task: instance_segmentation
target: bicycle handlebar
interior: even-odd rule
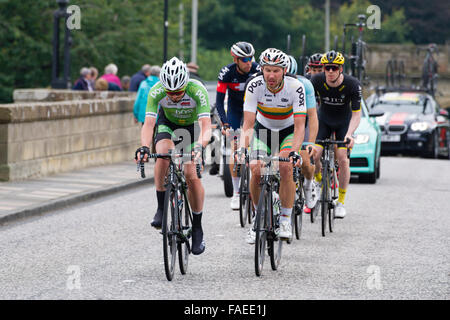
[[[145,178],[145,170],[144,163],[149,161],[149,159],[162,159],[183,158],[188,158],[193,159],[193,155],[189,153],[174,153],[168,152],[170,153],[154,153],[148,154],[147,161],[143,161],[144,154],[140,154],[140,159],[137,164],[138,171],[140,171],[142,179],[143,178]],[[201,171],[201,165],[198,163],[196,163],[196,171],[198,178],[202,178]]]

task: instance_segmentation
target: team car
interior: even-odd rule
[[[355,143],[350,156],[350,170],[352,175],[358,175],[360,181],[362,182],[375,183],[380,176],[381,131],[375,119],[375,117],[383,116],[384,112],[369,112],[369,111],[363,98],[361,101],[361,121],[355,133]]]
[[[369,108],[371,112],[384,112],[383,116],[376,118],[382,132],[381,141],[381,150],[383,155],[395,153],[408,154],[414,154],[429,158],[435,158],[442,157],[450,159],[450,127],[449,114],[447,110],[441,108],[435,99],[430,95],[421,91],[408,90],[406,91],[379,91],[370,97]]]

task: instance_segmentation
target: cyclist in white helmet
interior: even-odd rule
[[[253,62],[255,51],[251,43],[240,41],[231,46],[230,52],[233,58],[233,63],[229,64],[221,69],[218,76],[217,92],[216,97],[216,107],[224,127],[223,133],[230,134],[228,129],[237,130],[241,127],[243,116],[243,109],[245,84],[252,75],[260,71],[260,67],[257,63]],[[234,161],[232,156],[229,165],[232,176],[233,188],[234,190],[230,205],[231,209],[235,210],[239,210],[239,193],[240,179],[237,175],[237,172],[233,171]],[[227,109],[225,113],[224,103],[225,96],[228,91]],[[217,164],[213,173],[217,173],[218,167]],[[233,149],[235,144],[231,143]]]
[[[145,150],[144,160],[146,161],[153,138],[153,134],[156,126],[155,144],[157,153],[167,153],[169,149],[177,149],[184,153],[192,151],[203,160],[204,150],[210,139],[211,131],[210,108],[207,90],[198,80],[189,78],[189,72],[185,64],[175,56],[162,66],[160,74],[160,81],[153,86],[149,93],[145,120],[141,133],[141,142],[142,146],[139,150]],[[203,233],[201,222],[204,199],[204,190],[201,180],[197,177],[195,163],[191,162],[184,165],[184,170],[188,188],[188,195],[193,215],[192,244],[192,253],[196,255],[201,254],[205,249],[205,244],[203,240]],[[151,225],[157,229],[161,228],[165,194],[164,181],[165,175],[169,165],[169,161],[164,159],[157,159],[154,169],[155,184],[158,203],[158,208]],[[194,125],[197,121],[201,131],[194,129]],[[178,141],[179,137],[183,137],[183,141]]]
[[[286,76],[286,70],[288,66],[288,57],[280,50],[273,48],[269,48],[260,55],[260,63],[262,70],[262,74],[256,76],[248,82],[245,92],[243,133],[241,133],[240,150],[241,155],[251,142],[252,154],[278,154],[282,157],[297,157],[304,138],[306,110],[304,85],[294,77]],[[292,235],[291,216],[295,193],[295,185],[292,178],[292,163],[279,163],[280,178],[281,176],[280,189],[281,211],[279,237],[283,239],[290,239]],[[261,161],[251,160],[251,174],[250,189],[254,207],[258,202],[260,193]],[[249,231],[247,242],[254,245],[255,233],[252,227]],[[295,165],[300,165],[300,161],[296,161]]]

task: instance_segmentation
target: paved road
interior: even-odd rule
[[[305,223],[302,239],[284,247],[282,261],[278,271],[272,271],[267,260],[262,278],[254,276],[254,248],[244,242],[246,231],[239,226],[237,213],[229,210],[229,199],[225,198],[219,178],[205,174],[207,200],[204,223],[207,250],[202,256],[191,256],[188,274],[183,276],[177,272],[174,281],[168,282],[164,275],[161,235],[149,226],[156,205],[153,186],[146,185],[51,213],[5,226],[0,228],[0,299],[277,299],[449,299],[450,225],[450,166],[448,161],[387,157],[382,159],[382,177],[376,185],[352,183],[347,198],[348,217],[336,223],[337,232],[322,239],[319,224]]]

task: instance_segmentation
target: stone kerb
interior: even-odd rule
[[[140,127],[134,123],[132,112],[134,102],[134,98],[114,98],[116,99],[34,103],[0,105],[0,180],[19,180],[79,169],[90,166],[106,164],[132,159],[132,154],[139,144]]]

